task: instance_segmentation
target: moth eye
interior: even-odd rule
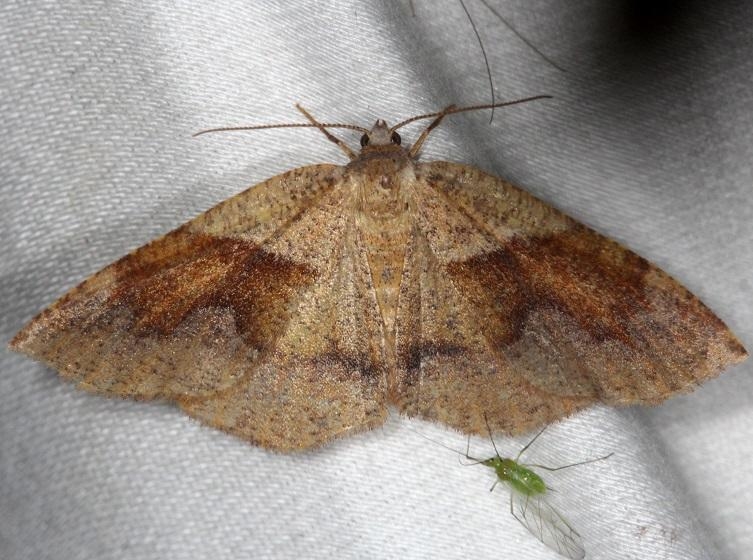
[[[360,141],[360,145],[363,147],[367,146],[369,143],[369,138],[368,134],[364,134],[361,138]]]
[[[401,143],[401,139],[400,135],[396,132],[392,132],[391,139],[392,144],[396,145],[400,145]]]

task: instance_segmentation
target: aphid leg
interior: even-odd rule
[[[543,469],[549,471],[556,471],[576,466],[592,463],[600,461],[605,460],[611,457],[614,453],[613,452],[604,456],[592,459],[582,461],[570,464],[557,467],[551,467],[538,464],[524,464],[524,466],[529,467],[534,467]]]
[[[468,463],[460,463],[464,466],[470,466],[480,464],[484,462],[483,460],[480,460],[469,455],[470,443],[470,435],[468,435],[467,440],[467,445],[466,449],[465,458],[473,462]]]
[[[300,105],[296,103],[296,108],[315,126],[327,137],[327,139],[338,145],[348,157],[349,159],[354,160],[357,156],[343,141],[333,135],[306,110]]]
[[[510,512],[511,514],[518,522],[527,527],[525,523],[524,524],[524,520],[517,516],[514,509],[514,499],[513,494],[514,490],[511,489],[510,494],[509,492],[510,498]]]
[[[516,457],[515,460],[517,462],[525,451],[535,442],[538,437],[542,435],[545,430],[546,430],[547,426],[543,427],[541,431],[536,434],[520,451]]]

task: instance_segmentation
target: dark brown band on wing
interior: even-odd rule
[[[241,240],[197,234],[186,234],[186,243],[174,243],[162,246],[168,254],[148,254],[151,249],[148,245],[136,254],[124,257],[114,265],[117,279],[106,307],[126,306],[134,317],[133,334],[139,336],[170,336],[185,319],[201,309],[213,308],[230,311],[235,318],[236,328],[247,344],[254,348],[262,349],[275,341],[284,328],[292,311],[291,306],[301,291],[317,280],[316,271],[304,264],[296,263]],[[168,268],[160,270],[163,263],[171,263]]]

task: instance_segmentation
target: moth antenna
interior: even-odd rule
[[[405,120],[392,127],[390,130],[392,132],[412,122],[429,118],[444,117],[452,114],[477,110],[496,108],[529,102],[542,99],[550,99],[554,97],[550,95],[539,95],[511,101],[501,102],[490,104],[486,104],[462,107],[458,107],[451,105],[442,111],[415,116]]]
[[[203,130],[193,134],[192,137],[197,137],[206,134],[220,132],[231,132],[257,130],[284,128],[337,128],[354,130],[363,133],[367,133],[369,129],[355,125],[336,123],[317,123],[318,124],[306,123],[286,123],[259,125],[242,126],[232,127],[220,127]]]
[[[307,123],[286,123],[230,127],[220,127],[199,131],[191,136],[195,137],[209,133],[222,132],[230,132],[259,130],[279,128],[316,128],[323,132],[328,139],[339,146],[351,160],[356,158],[356,154],[341,140],[330,133],[327,129],[336,128],[352,130],[367,134],[370,130],[356,125],[337,123],[321,123],[297,103],[295,107],[305,115],[311,122]],[[551,95],[539,95],[511,101],[462,107],[451,105],[441,111],[412,117],[401,122],[391,128],[389,132],[394,132],[399,128],[415,121],[431,118],[436,118],[422,133],[409,151],[410,157],[415,157],[431,131],[439,125],[444,117],[452,114],[477,110],[490,109],[524,103],[541,99],[552,99]]]

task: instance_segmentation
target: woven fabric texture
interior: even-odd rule
[[[459,2],[418,0],[402,1],[199,2],[175,1],[4,2],[0,10],[0,202],[0,340],[8,341],[32,316],[73,285],[120,256],[249,186],[293,167],[320,162],[346,163],[342,153],[315,130],[280,130],[190,138],[193,132],[214,126],[301,121],[293,103],[300,102],[321,120],[370,126],[377,117],[393,122],[450,105],[489,102],[487,73],[472,29]],[[0,557],[7,560],[56,559],[489,558],[545,559],[557,557],[511,518],[505,488],[489,492],[494,476],[484,467],[461,467],[456,454],[422,438],[414,430],[463,452],[466,438],[443,427],[392,416],[384,427],[301,455],[276,455],[195,423],[170,405],[111,400],[78,392],[44,367],[4,349],[0,349]],[[753,49],[753,5],[745,2],[633,2],[492,0],[492,6],[566,72],[559,71],[519,40],[479,0],[465,0],[484,41],[498,100],[550,93],[554,99],[496,111],[492,124],[487,113],[455,115],[431,135],[421,157],[471,164],[510,180],[657,263],[698,295],[728,323],[750,350],[753,346]],[[748,557],[753,547],[753,374],[753,360],[685,395],[653,409],[596,407],[550,428],[529,452],[532,463],[563,464],[614,452],[609,460],[552,474],[556,503],[584,537],[589,559],[732,559]],[[515,453],[527,440],[499,438],[500,452]],[[476,457],[492,453],[488,438],[471,441]],[[419,123],[400,132],[408,144],[421,133]],[[345,132],[342,137],[356,148],[359,136]]]

